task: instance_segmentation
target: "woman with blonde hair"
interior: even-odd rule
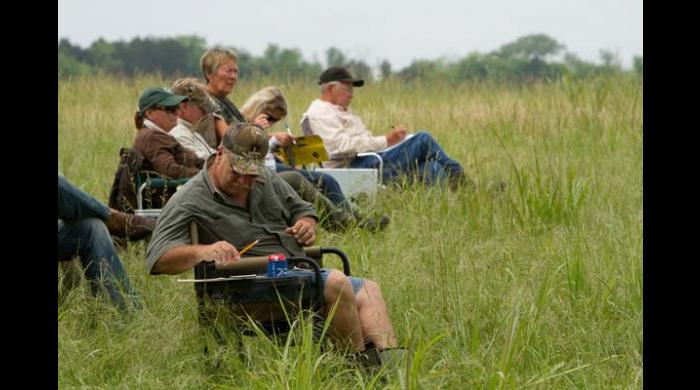
[[[259,126],[266,130],[287,116],[287,103],[284,95],[279,87],[268,86],[250,96],[241,107],[241,112],[245,119]],[[275,159],[272,153],[280,147],[286,147],[296,139],[287,132],[267,132],[270,139],[270,151],[268,155],[268,161],[274,161],[274,165],[269,167],[278,172],[297,171],[321,190],[321,192],[338,206],[344,206],[347,202],[337,181],[331,176],[323,173],[294,168],[286,165]]]
[[[220,107],[216,113],[224,119],[226,127],[222,121],[209,122],[208,129],[197,128],[196,131],[210,134],[215,131],[217,144],[222,138],[227,126],[233,125],[238,122],[247,122],[266,129],[288,114],[286,100],[279,89],[264,89],[250,97],[247,102],[246,111],[249,115],[244,115],[228,97],[232,92],[238,80],[238,56],[232,49],[215,47],[207,50],[200,59],[200,67],[207,84],[207,91]],[[335,230],[341,230],[357,221],[356,214],[351,211],[349,203],[345,199],[338,183],[330,176],[321,181],[309,179],[308,175],[301,171],[281,165],[282,169],[276,169],[282,178],[296,190],[304,200],[318,204],[322,210],[326,210],[330,221]],[[271,147],[274,143],[273,139],[287,144],[294,139],[291,135],[277,132],[271,140]],[[367,222],[367,229],[373,229],[372,223]],[[321,183],[321,189],[317,188]]]

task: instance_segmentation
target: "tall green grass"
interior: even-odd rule
[[[450,155],[460,161],[478,186],[477,192],[448,192],[433,188],[386,189],[377,199],[376,208],[393,219],[386,231],[376,234],[353,230],[342,235],[320,231],[319,244],[343,248],[350,256],[354,273],[380,282],[401,344],[412,350],[403,373],[382,381],[379,375],[367,374],[346,361],[339,350],[314,347],[308,325],[298,323],[298,345],[277,345],[263,338],[245,338],[243,360],[229,350],[221,350],[218,369],[202,351],[204,337],[198,323],[193,287],[175,281],[193,274],[154,277],[146,274],[144,243],[136,243],[119,253],[146,308],[133,316],[121,316],[103,299],[92,299],[84,285],[69,291],[59,288],[59,387],[64,388],[344,388],[641,388],[643,383],[642,148],[642,114],[643,86],[638,78],[620,76],[590,80],[564,79],[555,83],[515,87],[490,83],[461,84],[380,82],[356,89],[352,107],[377,134],[385,133],[391,124],[406,124],[412,129],[429,129]],[[59,86],[59,170],[80,187],[106,202],[121,146],[130,146],[135,133],[132,117],[140,91],[150,86],[170,84],[155,75],[126,80],[103,76],[62,81]],[[287,80],[261,80],[239,84],[231,98],[240,105],[251,92],[267,85],[281,85],[290,102],[289,124],[300,134],[297,124],[308,104],[318,93],[317,85]],[[490,182],[503,179],[509,185],[503,194],[485,191]]]

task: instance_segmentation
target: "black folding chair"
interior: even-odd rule
[[[267,277],[267,266],[268,260],[267,256],[245,257],[227,266],[218,266],[213,262],[203,262],[194,267],[195,279],[204,281],[193,283],[198,303],[200,325],[213,333],[217,343],[222,344],[226,341],[222,334],[227,328],[235,332],[240,353],[242,349],[243,335],[255,336],[259,333],[249,327],[251,319],[263,334],[279,340],[288,336],[292,323],[300,314],[305,318],[311,317],[315,340],[320,343],[323,330],[324,318],[319,314],[322,308],[323,298],[320,270],[324,254],[334,254],[342,260],[344,274],[350,276],[350,266],[346,255],[340,249],[329,247],[311,247],[305,249],[305,256],[294,256],[287,259],[290,268],[297,267],[307,272],[292,272],[287,276],[271,278]],[[193,221],[190,226],[192,244],[208,244],[221,240],[217,236],[200,227]]]

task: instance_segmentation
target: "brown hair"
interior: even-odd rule
[[[134,121],[137,129],[140,129],[144,127],[144,114],[138,111],[137,110],[134,116]]]

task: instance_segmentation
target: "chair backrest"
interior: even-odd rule
[[[304,135],[307,136],[312,135],[314,134],[312,129],[311,128],[308,117],[305,114],[301,122],[301,127]]]
[[[140,185],[140,179],[139,170],[144,158],[137,150],[130,148],[120,148],[120,158],[117,169],[115,173],[108,203],[111,208],[125,212],[132,213],[137,209],[137,190]]]
[[[174,179],[162,177],[155,172],[141,170],[144,159],[143,155],[137,150],[132,148],[120,148],[120,159],[114,177],[108,203],[109,207],[123,212],[152,217],[158,217],[162,208],[179,186],[187,182],[190,178],[180,178]]]

